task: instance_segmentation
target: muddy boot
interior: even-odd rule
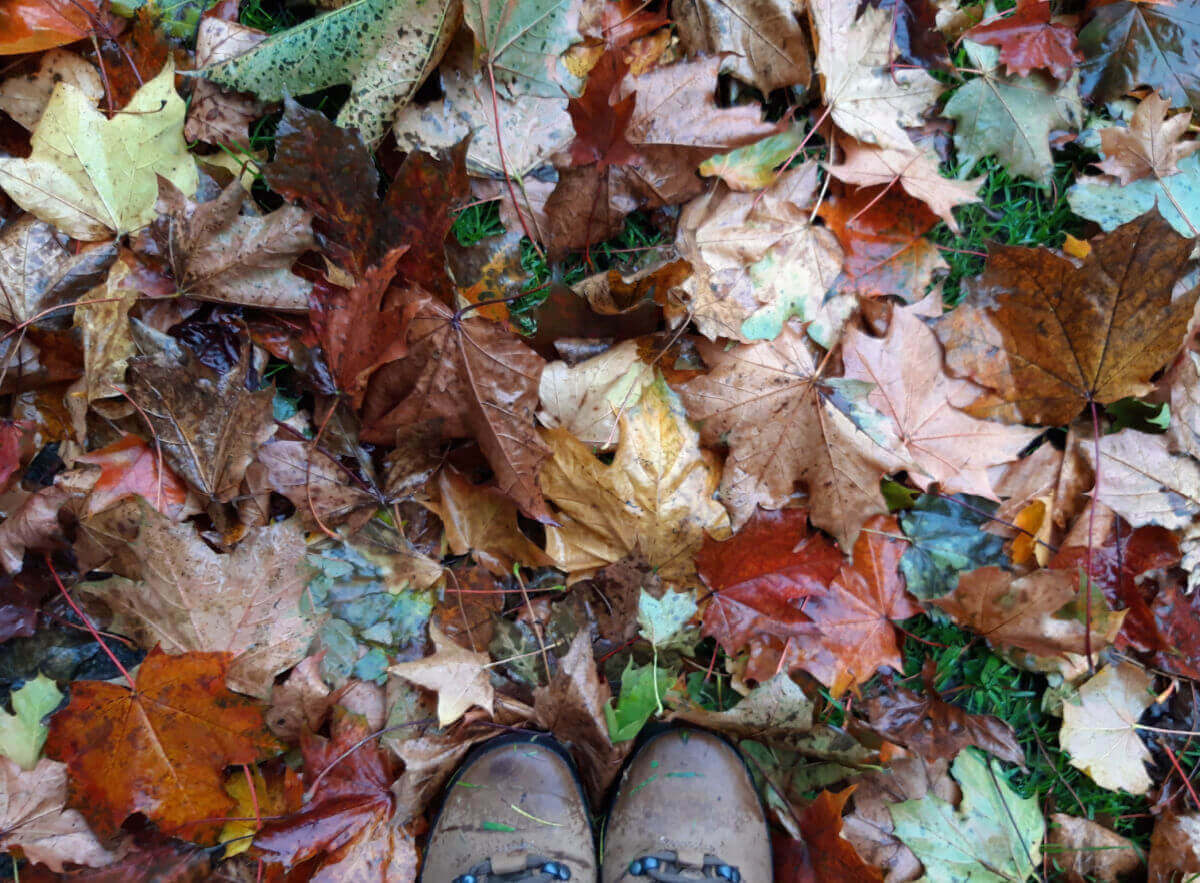
[[[703,731],[675,728],[651,738],[634,756],[623,776],[607,820],[603,840],[602,883],[637,883],[640,879],[669,882],[720,880],[771,883],[772,871],[768,827],[753,781],[738,753],[721,738]]]
[[[594,841],[587,804],[578,778],[569,761],[545,740],[501,738],[486,744],[468,758],[447,787],[444,800],[429,837],[421,880],[425,883],[546,883],[561,880],[595,883],[597,875]]]

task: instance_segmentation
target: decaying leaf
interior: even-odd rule
[[[96,104],[104,97],[104,87],[100,73],[94,66],[78,55],[68,51],[55,49],[43,54],[37,72],[7,79],[0,85],[0,107],[27,130],[35,130],[52,96],[55,86],[60,82],[70,83]]]
[[[725,0],[695,0],[677,4],[674,10],[679,38],[689,53],[707,55],[731,53],[725,68],[736,77],[759,88],[764,93],[786,86],[806,87],[811,77],[811,51],[795,6],[791,3],[778,0],[754,0],[748,3]]]
[[[1112,883],[1142,866],[1142,860],[1132,841],[1090,820],[1055,812],[1051,817],[1046,851],[1055,867],[1063,871],[1071,883],[1082,883],[1086,880],[1098,880],[1104,883]]]
[[[1051,6],[1048,0],[1020,0],[1013,14],[984,22],[970,29],[965,35],[974,42],[1001,47],[1000,60],[1010,73],[1022,76],[1028,75],[1032,69],[1046,69],[1059,80],[1068,80],[1077,62],[1084,58],[1078,50],[1076,35],[1071,26],[1051,20]]]

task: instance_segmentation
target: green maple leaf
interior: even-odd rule
[[[568,72],[560,61],[548,64],[548,59],[556,59],[573,44],[580,41],[577,10],[571,0],[464,0],[463,11],[465,22],[475,36],[478,53],[482,62],[490,68],[498,91],[511,96],[522,93],[550,97],[560,97],[564,90],[576,95],[582,82]]]
[[[917,857],[925,867],[925,879],[933,883],[968,881],[972,883],[1022,883],[1035,874],[1039,866],[1045,822],[1036,797],[1021,798],[1001,775],[998,762],[987,762],[982,753],[968,748],[958,755],[952,766],[952,773],[962,789],[962,799],[957,807],[931,794],[919,800],[910,800],[890,805],[896,835]]]
[[[0,753],[10,758],[24,769],[31,770],[36,765],[47,737],[48,729],[42,722],[43,718],[57,708],[63,697],[54,681],[39,673],[37,677],[28,681],[19,689],[12,692],[11,700],[15,715],[0,711]]]
[[[653,665],[637,666],[630,660],[622,674],[620,693],[615,708],[611,700],[605,707],[605,715],[611,741],[615,743],[635,738],[650,717],[661,708],[661,698],[674,681],[674,675]]]
[[[957,120],[954,141],[959,158],[967,164],[966,172],[986,156],[995,155],[1011,174],[1029,177],[1045,186],[1049,183],[1053,166],[1048,137],[1053,130],[1078,128],[1083,118],[1077,75],[1061,85],[1039,72],[1023,77],[1002,75],[999,63],[999,49],[965,40],[963,44],[970,60],[983,73],[958,89],[946,104],[943,115]]]
[[[690,593],[666,591],[660,600],[643,589],[639,598],[638,619],[642,637],[658,648],[688,644],[686,638],[678,634],[695,614],[698,607]]]

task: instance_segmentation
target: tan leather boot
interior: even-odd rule
[[[594,839],[584,793],[570,761],[543,740],[503,738],[489,743],[469,758],[448,785],[444,801],[430,835],[421,880],[425,883],[547,883],[560,880],[594,883],[597,879]]]
[[[718,880],[772,883],[772,865],[766,821],[754,783],[738,753],[721,738],[703,731],[675,728],[653,737],[637,752],[624,773],[604,830],[601,874],[603,883],[636,883],[639,879],[672,882]]]

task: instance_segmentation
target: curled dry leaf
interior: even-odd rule
[[[642,554],[665,581],[686,581],[695,571],[693,556],[707,537],[728,535],[728,515],[713,496],[718,481],[713,457],[700,449],[698,435],[691,427],[677,399],[660,377],[619,420],[620,440],[611,465],[600,461],[591,449],[562,428],[543,433],[553,453],[541,474],[541,487],[557,509],[559,525],[546,528],[547,554],[573,579],[633,554]]]
[[[103,282],[117,258],[117,248],[112,242],[76,250],[71,247],[68,237],[56,231],[55,227],[30,215],[24,215],[0,230],[0,319],[11,324],[32,323],[49,328],[65,325],[69,305]]]
[[[717,712],[699,707],[674,711],[669,719],[681,721],[730,736],[760,741],[787,737],[811,731],[813,724],[813,703],[789,675],[781,673],[764,682],[753,690],[728,711]]]
[[[1082,770],[1100,786],[1112,790],[1122,789],[1134,794],[1145,794],[1153,783],[1144,765],[1153,758],[1137,733],[1136,724],[1141,715],[1154,701],[1153,676],[1133,663],[1123,661],[1107,666],[1080,687],[1077,700],[1068,699],[1063,702],[1063,724],[1059,737],[1060,746],[1069,756],[1072,765]]]
[[[224,684],[229,655],[218,653],[192,653],[171,657],[156,647],[141,663],[135,687],[98,681],[74,681],[69,704],[53,717],[45,754],[68,765],[68,804],[79,809],[100,836],[112,836],[128,816],[139,811],[163,830],[203,843],[214,843],[223,819],[235,805],[222,787],[224,767],[235,764],[253,764],[275,754],[279,746],[266,730],[261,708],[256,701],[228,692]],[[119,752],[123,763],[113,766],[111,752],[94,750],[99,743]]]
[[[336,460],[305,441],[273,440],[259,448],[257,458],[267,469],[267,482],[272,489],[288,498],[302,516],[315,527],[319,524],[337,526],[346,522],[351,533],[372,517],[380,504],[373,494],[359,486]]]
[[[807,848],[808,861],[815,880],[839,880],[848,883],[881,883],[883,876],[879,870],[863,861],[851,842],[842,835],[843,822],[842,815],[846,803],[856,788],[852,785],[837,793],[823,789],[813,802],[806,807],[798,822]]]
[[[1152,883],[1166,883],[1200,873],[1200,814],[1185,815],[1168,812],[1158,819],[1152,834],[1149,858],[1148,880]]]
[[[1004,246],[991,249],[984,274],[970,284],[968,298],[936,325],[950,369],[996,391],[996,398],[982,397],[967,409],[972,414],[1047,425],[1069,424],[1089,402],[1104,404],[1150,391],[1149,378],[1173,356],[1181,345],[1200,287],[1172,297],[1194,244],[1176,233],[1157,212],[1149,212],[1112,232],[1090,240],[1091,250],[1079,265],[1049,250]]]
[[[142,566],[138,583],[120,576],[81,586],[86,593],[103,601],[114,614],[111,629],[135,637],[143,647],[157,647],[171,653],[228,653],[227,682],[230,688],[263,699],[270,698],[274,677],[302,660],[316,631],[316,624],[300,611],[300,601],[308,579],[303,566],[305,547],[302,533],[293,520],[255,529],[231,553],[220,555],[212,551],[188,524],[171,524],[142,501],[140,525],[129,549]]]

